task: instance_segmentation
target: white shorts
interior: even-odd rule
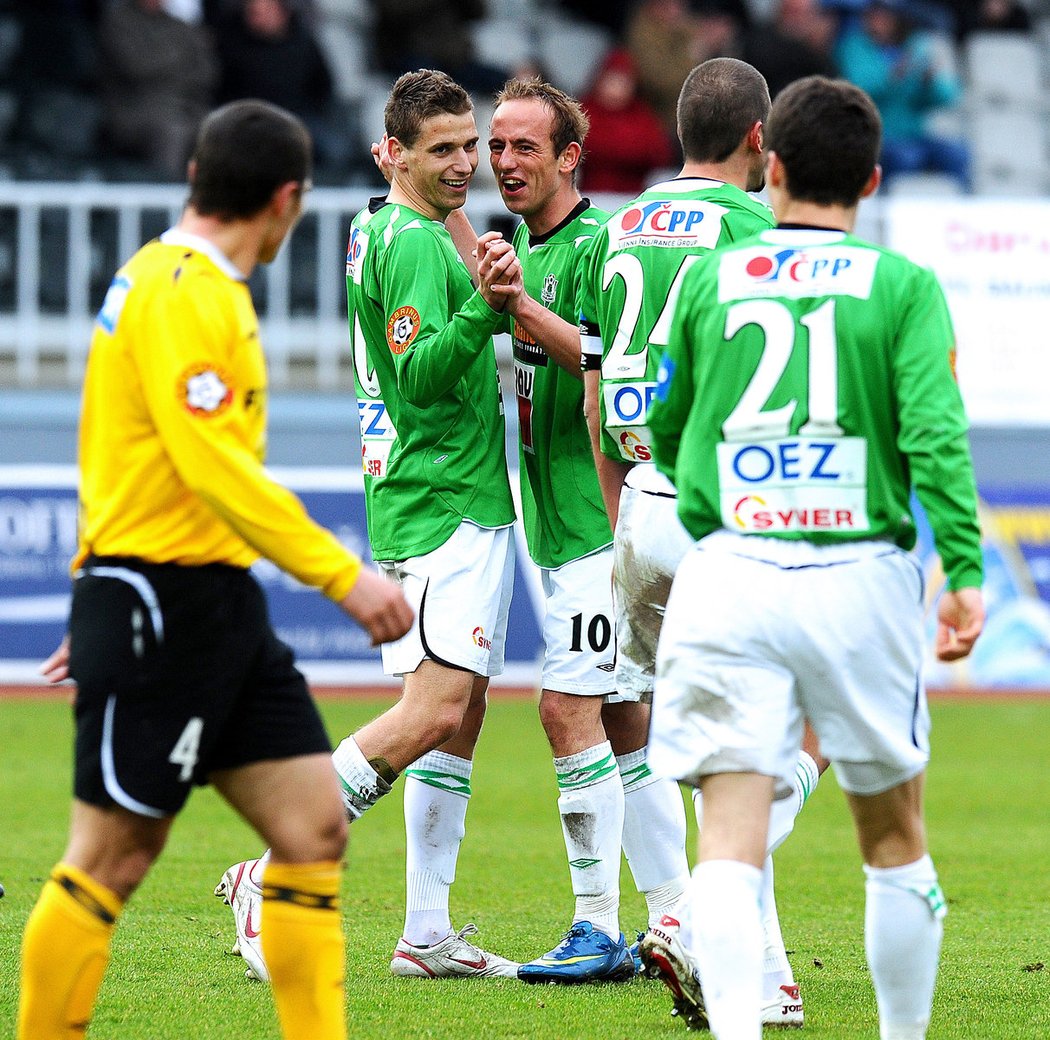
[[[514,542],[512,526],[489,530],[464,520],[446,542],[427,554],[402,561],[377,562],[381,570],[400,585],[417,618],[409,632],[399,640],[381,646],[385,673],[400,676],[414,671],[425,658],[470,671],[482,676],[495,676],[503,671],[506,634],[514,576]]]
[[[541,569],[541,578],[545,599],[543,634],[545,649],[541,688],[555,692],[585,696],[608,696],[615,687],[614,672],[615,647],[611,578],[613,550],[609,547],[553,569]]]
[[[822,546],[718,531],[702,540],[681,564],[670,597],[660,643],[649,750],[653,772],[696,784],[702,776],[723,772],[756,772],[778,778],[778,796],[787,792],[795,767],[804,719],[809,720],[844,790],[861,795],[880,793],[921,773],[929,758],[929,717],[921,675],[923,640],[923,582],[913,557],[884,541]]]
[[[615,558],[613,592],[616,609],[616,635],[617,639],[616,690],[626,699],[650,699],[653,689],[657,647],[671,584],[679,564],[695,543],[677,516],[677,498],[664,493],[651,493],[625,485],[621,493],[614,543]]]

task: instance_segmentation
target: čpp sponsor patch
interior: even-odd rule
[[[657,200],[638,203],[614,217],[608,224],[609,248],[610,252],[635,246],[714,249],[721,234],[722,217],[728,212],[726,208],[708,201],[680,200]]]
[[[837,295],[866,299],[870,296],[879,254],[873,250],[836,244],[800,248],[769,245],[733,251],[724,255],[719,263],[718,280],[718,298],[722,303],[740,299],[775,297],[795,298]]]

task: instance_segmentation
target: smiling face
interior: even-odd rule
[[[490,161],[501,195],[508,210],[523,217],[532,234],[542,234],[559,223],[579,200],[573,183],[573,174],[581,154],[579,144],[572,142],[558,155],[552,140],[554,113],[541,99],[508,99],[497,106],[492,119],[489,140]]]
[[[473,111],[460,114],[441,113],[425,120],[413,144],[407,147],[395,138],[391,139],[391,153],[394,163],[394,184],[404,195],[404,201],[433,219],[444,220],[451,211],[464,205],[468,186],[478,164],[478,137]]]

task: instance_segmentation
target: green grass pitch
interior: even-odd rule
[[[927,797],[931,847],[950,906],[930,1040],[1035,1040],[1050,1037],[1050,816],[1048,805],[1049,698],[1002,701],[934,701],[934,750]],[[628,1040],[686,1036],[661,985],[641,979],[619,986],[529,987],[510,980],[435,982],[390,978],[386,967],[402,923],[404,839],[399,797],[395,794],[353,829],[343,888],[347,941],[348,1017],[351,1038],[462,1040],[506,1038]],[[268,989],[243,979],[243,961],[225,954],[232,940],[230,912],[210,893],[226,865],[261,852],[256,838],[209,789],[196,793],[174,829],[169,848],[123,916],[88,1040],[210,1040],[214,1038],[276,1039],[278,1035]],[[453,920],[479,924],[481,942],[504,955],[526,960],[553,947],[570,920],[571,896],[556,808],[556,790],[550,758],[532,701],[496,697],[491,705],[474,772],[474,794],[453,897]],[[864,961],[862,876],[844,803],[829,772],[776,859],[782,927],[806,1004],[805,1036],[816,1040],[878,1037],[873,998]],[[20,933],[46,872],[62,852],[68,814],[72,722],[62,701],[0,699],[0,880],[8,890],[0,906],[0,1036],[14,1034]],[[370,718],[387,700],[329,700],[322,706],[334,740]],[[643,927],[645,908],[624,868],[622,923],[626,930]]]

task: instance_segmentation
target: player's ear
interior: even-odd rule
[[[882,181],[882,170],[880,165],[876,165],[860,194],[859,198],[867,198],[871,196],[876,192]]]
[[[582,157],[582,148],[578,141],[569,143],[561,154],[559,166],[561,172],[571,172],[577,168]]]
[[[785,177],[783,164],[776,152],[768,151],[766,159],[766,182],[771,187],[780,187],[784,182]]]
[[[399,170],[403,170],[407,169],[407,162],[404,154],[406,150],[405,146],[395,137],[388,137],[387,141],[388,149],[391,161],[394,167]]]
[[[746,137],[748,148],[754,152],[761,153],[763,149],[764,141],[764,129],[762,121],[756,121],[749,130]]]

